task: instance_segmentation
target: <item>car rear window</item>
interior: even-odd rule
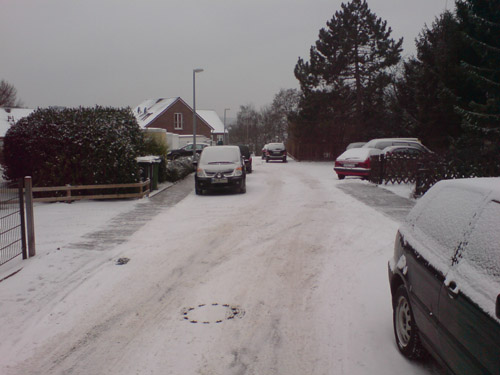
[[[238,163],[240,159],[240,152],[238,147],[213,146],[214,147],[206,147],[203,151],[200,159],[200,163],[203,164],[218,162],[227,162]]]
[[[474,214],[484,197],[482,194],[475,192],[452,187],[444,187],[437,194],[431,195],[431,199],[423,200],[416,211],[416,216],[409,215],[409,219],[414,222],[415,234],[422,239],[428,251],[432,253],[430,258],[427,254],[422,254],[431,261],[439,260],[440,267],[437,263],[438,269],[446,268],[451,265],[451,260],[460,242],[463,241],[466,229],[469,226]]]
[[[284,144],[269,144],[267,148],[269,150],[284,150],[285,148]]]

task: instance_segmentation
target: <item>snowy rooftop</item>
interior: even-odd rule
[[[33,112],[33,109],[17,108],[0,108],[0,137],[4,137],[7,131],[10,127],[12,125],[16,122],[22,118],[27,116]]]
[[[133,112],[141,128],[144,128],[165,111],[178,100],[183,100],[179,97],[174,97],[172,98],[159,98],[146,100],[133,109]],[[217,133],[224,133],[224,125],[220,118],[214,110],[196,110],[197,114],[210,126],[212,127],[212,132]]]
[[[173,98],[165,98],[149,99],[144,101],[132,110],[141,128],[145,127],[178,100],[181,98],[179,97],[175,97]]]
[[[196,110],[197,114],[204,120],[213,128],[212,132],[215,133],[224,133],[224,125],[217,113],[213,110]]]

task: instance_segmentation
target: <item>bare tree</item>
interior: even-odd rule
[[[22,102],[19,100],[17,100],[17,91],[15,87],[4,80],[0,80],[0,107],[18,107],[22,106]]]

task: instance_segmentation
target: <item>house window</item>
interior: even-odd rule
[[[174,113],[174,129],[181,130],[179,129],[183,129],[183,114],[181,113]]]

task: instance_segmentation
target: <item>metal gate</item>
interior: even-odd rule
[[[24,212],[24,204],[23,183],[20,179],[19,182],[12,183],[8,182],[0,182],[0,265],[9,261],[22,254],[25,260],[27,257],[27,251]]]

